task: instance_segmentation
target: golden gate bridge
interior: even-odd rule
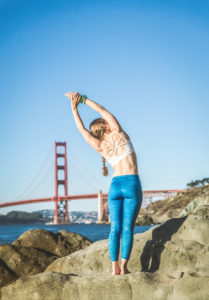
[[[110,221],[108,207],[108,193],[102,193],[102,189],[97,192],[99,193],[72,195],[68,195],[67,156],[66,142],[56,142],[55,140],[54,147],[55,158],[54,167],[55,191],[54,196],[42,198],[30,199],[14,201],[0,203],[0,208],[19,205],[36,203],[49,202],[53,202],[55,205],[55,209],[54,224],[70,224],[68,206],[68,201],[81,200],[98,199],[98,223],[108,221]],[[142,208],[144,208],[148,205],[153,202],[156,197],[159,199],[165,199],[172,196],[176,195],[176,193],[185,190],[170,189],[172,190],[149,190],[143,191],[143,197]],[[64,195],[60,195],[60,186],[64,186]],[[62,151],[58,153],[58,147],[62,149]],[[60,159],[62,159],[62,164],[60,164]],[[62,176],[58,175],[61,171]],[[83,177],[83,174],[79,175]]]

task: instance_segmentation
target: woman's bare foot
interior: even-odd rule
[[[122,259],[122,261],[120,275],[122,275],[130,273],[128,269],[127,270],[127,266],[128,260],[124,259]]]
[[[128,272],[130,271],[126,268],[127,269],[121,269],[120,274],[121,275],[127,274],[132,272]]]
[[[119,269],[115,271],[115,269],[112,273],[112,275],[120,275],[121,273],[120,267]]]
[[[120,275],[120,270],[121,272],[119,265],[118,266],[118,261],[114,262],[112,262],[112,268],[113,272],[112,270],[112,275]]]

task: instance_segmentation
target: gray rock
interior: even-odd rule
[[[182,192],[177,193],[177,195],[171,197],[164,200],[156,201],[149,205],[146,209],[142,210],[142,213],[152,218],[154,224],[162,223],[166,221],[171,218],[182,217],[187,215],[199,207],[205,205],[209,205],[209,183],[208,185],[196,188],[186,190]]]
[[[80,235],[80,234],[67,231],[64,230],[60,231],[56,234],[50,231],[42,229],[32,229],[23,233],[17,240],[11,244],[19,246],[24,246],[41,249],[50,253],[61,257],[69,254],[73,252],[86,247],[90,245],[92,242],[84,236]]]
[[[189,203],[188,204],[182,211],[179,216],[181,217],[184,216],[188,215],[190,213],[196,213],[194,212],[200,208],[200,207],[205,206],[209,206],[209,196],[206,192],[205,194],[201,196],[196,198]]]
[[[5,261],[0,260],[0,289],[4,286],[9,282],[15,281],[18,277],[4,262]]]
[[[76,233],[65,231],[59,231],[56,235],[52,232],[42,229],[31,229],[22,234],[19,238],[11,244],[0,245],[0,288],[21,276],[30,275],[43,272],[48,265],[58,258],[70,254],[91,244],[92,242],[82,235]]]
[[[147,300],[188,300],[195,300],[199,299],[204,300],[208,300],[209,293],[208,288],[209,275],[208,275],[209,267],[201,270],[195,269],[190,270],[186,273],[184,272],[158,273],[137,272],[129,274],[117,276],[113,276],[109,274],[102,274],[86,275],[81,277],[70,274],[64,274],[56,272],[48,272],[20,278],[17,281],[2,289],[2,300],[89,300],[95,300],[99,299],[104,300],[136,300],[140,299]]]
[[[133,272],[144,271],[154,271],[158,269],[160,264],[161,254],[165,250],[165,245],[178,230],[182,225],[186,218],[176,218],[168,221],[164,224],[160,226],[156,226],[144,233],[134,235],[134,240],[132,252],[129,262],[129,270]],[[52,271],[66,273],[72,272],[81,275],[107,272],[111,272],[111,265],[109,255],[108,240],[103,240],[94,243],[85,249],[80,250],[70,255],[56,260],[45,269],[45,272]],[[120,260],[121,249],[120,248],[119,259]]]
[[[151,225],[154,223],[152,218],[151,217],[147,215],[144,215],[140,216],[140,214],[137,218],[136,222],[135,224],[140,226],[144,226]]]
[[[4,244],[6,245],[0,245],[0,258],[8,268],[14,272],[17,276],[20,276],[30,274],[35,274],[41,272],[43,272],[46,267],[56,259],[59,258],[56,256],[39,249],[26,247],[24,246],[16,246],[8,244]]]

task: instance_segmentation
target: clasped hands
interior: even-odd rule
[[[72,92],[65,93],[65,97],[66,95],[71,101],[71,103],[73,107],[77,107],[77,105],[78,105],[81,98],[81,95],[77,92],[79,91],[74,92],[70,91]]]

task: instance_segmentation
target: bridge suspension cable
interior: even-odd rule
[[[82,175],[82,174],[72,161],[71,159],[67,159],[70,160],[70,163],[72,166],[76,171],[84,180],[85,181],[91,186],[95,189],[93,190],[96,190],[98,193],[98,188],[96,187],[90,182],[85,178],[86,177]]]
[[[37,179],[41,173],[41,172],[46,164],[50,156],[53,149],[53,145],[52,143],[50,148],[49,149],[49,153],[48,151],[47,155],[44,160],[43,163],[42,163],[40,168],[32,180],[24,190],[19,195],[15,197],[12,201],[13,202],[20,199],[21,198],[26,197],[24,196],[23,196],[31,187]]]
[[[97,183],[105,190],[106,189],[103,183],[99,180],[98,179],[89,169],[81,160],[80,158],[73,149],[71,145],[70,148],[70,153],[72,153],[75,157],[76,155],[76,160],[80,162],[80,163],[88,172],[91,176],[92,177],[94,177],[94,180],[98,182]]]
[[[35,192],[46,179],[48,176],[47,176],[50,172],[51,170],[54,166],[54,164],[51,164],[47,170],[44,174],[39,182],[33,189],[30,193],[23,197],[26,198],[28,198],[26,199],[30,198],[30,195]],[[20,199],[23,200],[25,199]]]

